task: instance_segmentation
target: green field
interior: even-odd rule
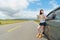
[[[0,20],[0,25],[7,24],[11,24],[21,22],[28,21],[32,21],[30,20]],[[37,20],[33,20],[38,23],[40,22]]]
[[[0,25],[5,24],[9,24],[21,22],[27,21],[29,20],[0,20]]]
[[[33,20],[38,23],[39,23],[39,20]]]

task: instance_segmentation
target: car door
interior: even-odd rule
[[[47,17],[53,20],[47,21],[48,27],[45,28],[45,32],[49,39],[52,40],[60,40],[60,10],[58,10],[56,11],[51,13],[51,14]],[[53,14],[55,14],[55,18],[53,18]]]

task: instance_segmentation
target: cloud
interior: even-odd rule
[[[40,1],[41,0],[0,0],[0,19],[14,19],[27,18],[36,18],[36,15],[40,14],[39,13],[40,8],[36,8],[38,9],[34,11],[29,9],[28,6],[31,4],[29,3],[35,3],[36,4],[37,2],[37,5],[41,5],[39,7],[42,5]],[[49,4],[50,6],[51,4],[52,8],[48,10],[48,9],[45,10],[46,16],[48,13],[49,12],[53,9],[59,6],[56,2],[55,0],[51,0]],[[25,10],[26,8],[27,10]],[[28,9],[27,9],[27,8],[28,8]]]
[[[0,12],[0,19],[5,19],[10,18],[8,15],[8,17],[3,13],[5,12]]]
[[[34,2],[38,0],[0,0],[0,13],[1,11],[0,15],[0,19],[8,19],[21,18],[25,18],[23,17],[28,18],[32,18],[37,17],[35,16],[31,13],[36,13],[33,11],[24,11],[24,9],[25,9],[29,6],[29,2]]]
[[[33,4],[42,5],[40,1],[41,0],[29,0],[29,2],[31,2]]]
[[[25,18],[29,18],[27,19],[31,18],[36,19],[36,17],[39,12],[37,11],[24,11],[14,14],[15,17]],[[23,14],[20,14],[21,13]]]
[[[13,16],[14,14],[19,12],[19,11],[24,9],[27,8],[27,7],[29,4],[27,0],[0,0],[0,13],[1,11],[0,15],[0,19],[7,19],[11,18],[9,19],[13,18]]]
[[[21,9],[26,8],[29,4],[27,0],[0,0],[0,6],[3,7],[9,7],[15,10],[16,9],[20,8]]]
[[[50,4],[53,8],[57,8],[59,6],[56,1],[57,0],[51,0],[50,3]]]
[[[29,2],[34,2],[39,1],[41,0],[29,0]]]
[[[50,0],[49,5],[52,7],[49,9],[45,9],[45,14],[48,15],[48,13],[55,9],[55,8],[59,7],[59,6],[56,1],[57,0]]]

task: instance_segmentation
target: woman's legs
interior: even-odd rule
[[[38,24],[37,31],[38,29],[38,34],[40,34],[40,30],[41,26],[39,25]]]
[[[41,26],[41,34],[43,34],[44,30],[44,26]]]
[[[44,31],[44,26],[41,26],[40,30],[40,34],[39,38],[42,38],[42,35]]]
[[[37,30],[38,30],[38,34],[35,36],[38,38],[40,34],[40,25],[38,25]]]
[[[42,26],[38,25],[37,30],[38,30],[38,34],[35,36],[38,38],[42,38],[42,35],[44,31],[44,27],[45,26],[41,25]]]

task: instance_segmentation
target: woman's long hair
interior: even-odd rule
[[[41,11],[43,11],[43,9],[40,10],[40,14],[40,15],[43,14]]]

